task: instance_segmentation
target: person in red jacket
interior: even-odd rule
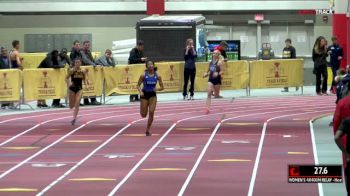
[[[340,128],[341,123],[347,118],[350,117],[350,96],[347,96],[345,97],[339,101],[336,107],[333,118],[333,127],[334,135],[336,135],[336,133]],[[345,146],[347,142],[347,137],[345,136],[344,135],[341,139],[341,143]],[[343,164],[344,168],[346,168],[347,162],[347,158],[343,156]]]

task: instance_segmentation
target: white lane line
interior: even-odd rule
[[[313,152],[315,165],[319,165],[318,155],[315,139],[314,128],[313,123],[316,119],[320,118],[318,117],[313,119],[312,118],[309,122],[310,132],[311,137],[312,145]],[[318,183],[318,188],[319,196],[324,196],[323,186],[322,183]]]
[[[271,121],[276,119],[281,118],[293,116],[300,115],[316,113],[323,112],[329,112],[329,110],[318,110],[320,111],[306,112],[295,114],[285,115],[274,117],[269,119],[264,123],[264,127],[259,144],[258,152],[256,158],[254,165],[254,169],[253,170],[251,179],[247,196],[252,196],[253,194],[255,184],[258,168],[261,155],[262,148],[264,140],[267,124]]]
[[[163,136],[144,156],[129,172],[113,189],[108,195],[109,196],[111,196],[115,194],[121,187],[130,177],[146,159],[163,139],[169,134],[176,125],[184,121],[196,118],[198,118],[213,115],[224,114],[228,112],[222,112],[220,113],[213,114],[207,115],[203,115],[186,118],[182,119],[175,123],[173,127],[166,132]],[[251,112],[262,110],[266,110],[266,108],[262,108],[264,109],[255,110],[248,110],[244,112]],[[306,106],[296,106],[291,108],[297,108],[304,107]],[[267,113],[271,113],[282,112],[280,109],[279,111],[269,112]],[[295,106],[294,102],[289,105],[294,106]],[[273,109],[283,108],[285,107],[277,107]],[[318,106],[318,104],[313,104],[316,106]],[[288,111],[292,111],[290,110],[285,110]],[[236,113],[234,112],[229,112],[232,113]],[[246,116],[248,115],[244,115],[242,116]],[[300,109],[296,110],[299,111]],[[249,114],[252,115],[254,114]],[[232,118],[227,118],[230,119]]]

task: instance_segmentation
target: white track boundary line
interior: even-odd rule
[[[115,194],[121,187],[130,177],[138,168],[148,157],[159,144],[172,130],[176,125],[184,121],[196,118],[198,118],[213,115],[224,114],[228,112],[220,112],[222,113],[211,114],[209,115],[203,115],[191,117],[183,119],[180,120],[173,124],[173,126],[169,128],[165,134],[157,141],[157,143],[152,146],[152,147],[142,158],[128,173],[113,189],[108,195],[109,196],[111,196]],[[274,113],[281,112],[281,110],[280,111],[270,112],[267,113]],[[305,106],[297,106],[295,107],[292,108],[298,108],[303,107]],[[274,109],[281,108],[285,108],[283,107],[277,107]],[[295,106],[295,104],[291,104],[289,105]],[[247,116],[253,115],[257,115],[255,114],[251,114]],[[260,111],[258,110],[250,110],[253,111]],[[259,110],[265,110],[266,108],[262,109]],[[230,113],[236,113],[234,112],[229,112]],[[286,111],[290,111],[292,110],[288,110]],[[244,115],[242,116],[246,116],[248,115]],[[316,105],[317,107],[317,104],[313,104]],[[237,118],[235,117],[234,117],[232,118]],[[227,119],[232,119],[230,118],[229,118]]]
[[[329,112],[329,110],[318,110],[320,111],[306,112],[295,114],[285,115],[274,117],[269,119],[264,123],[264,127],[259,144],[258,152],[256,158],[254,165],[254,169],[253,170],[251,179],[247,196],[251,196],[253,195],[254,187],[256,179],[258,169],[261,153],[265,135],[266,131],[267,124],[271,121],[276,119],[293,116],[300,115],[315,113],[324,112]]]
[[[309,122],[310,132],[312,144],[313,153],[314,157],[315,165],[319,165],[318,153],[316,145],[315,138],[313,122],[318,119],[324,117],[324,115],[321,116],[313,119],[312,118]],[[318,188],[319,196],[324,196],[323,184],[321,183],[316,183],[318,184]]]

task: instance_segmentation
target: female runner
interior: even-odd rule
[[[147,126],[145,134],[147,135],[145,136],[151,136],[150,130],[153,120],[156,107],[157,101],[156,91],[160,91],[164,90],[163,82],[162,81],[161,76],[158,75],[153,61],[148,60],[147,62],[146,60],[146,69],[144,73],[140,76],[137,87],[140,94],[141,101],[140,102],[140,113],[143,118],[147,117],[147,113],[149,114]],[[156,87],[158,80],[159,82],[160,88],[157,89]],[[143,82],[143,88],[140,87]]]
[[[70,109],[74,109],[73,115],[73,119],[71,122],[72,125],[74,125],[76,121],[79,110],[80,102],[82,96],[83,90],[82,85],[83,81],[85,85],[86,72],[82,70],[81,69],[80,67],[82,63],[82,59],[75,59],[73,62],[73,67],[69,69],[67,77],[67,82],[69,82],[69,78],[71,79],[71,83],[69,86],[69,105]]]
[[[216,95],[218,95],[220,89],[221,83],[221,77],[224,73],[224,65],[222,60],[221,54],[219,50],[215,50],[213,54],[212,55],[212,60],[209,65],[208,71],[204,73],[203,77],[209,77],[207,89],[207,100],[206,104],[207,108],[206,107],[205,113],[208,114],[210,110],[211,101],[211,97],[214,91],[215,96]]]

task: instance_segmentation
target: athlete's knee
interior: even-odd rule
[[[142,118],[146,118],[147,117],[147,113],[142,112],[140,113]]]
[[[153,117],[155,112],[153,111],[149,111],[149,115]]]

